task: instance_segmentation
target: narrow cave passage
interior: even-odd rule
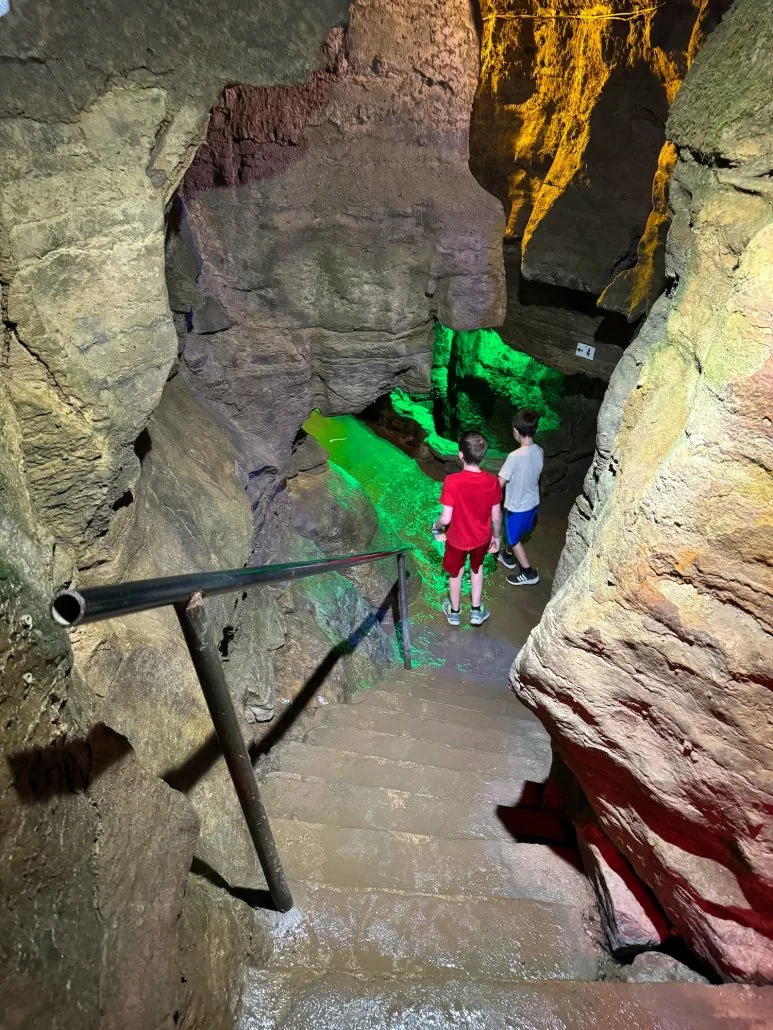
[[[602,391],[599,384],[579,376],[568,376],[506,346],[494,330],[458,334],[440,325],[436,327],[431,393],[416,396],[397,389],[372,405],[360,416],[325,417],[315,411],[303,427],[324,449],[333,463],[356,481],[375,507],[380,523],[374,547],[410,546],[415,570],[410,614],[418,627],[414,659],[418,665],[444,667],[455,675],[471,674],[501,686],[530,629],[538,622],[552,589],[553,576],[566,535],[567,518],[592,455],[596,415]],[[536,441],[547,451],[538,524],[526,540],[541,582],[526,590],[508,585],[505,570],[491,554],[484,560],[485,597],[493,616],[482,628],[464,623],[460,631],[450,632],[440,609],[447,593],[447,578],[442,569],[443,545],[432,538],[429,529],[439,510],[440,484],[447,474],[458,470],[456,437],[467,429],[477,429],[485,433],[490,445],[482,467],[497,474],[509,450],[515,449],[510,423],[514,409],[529,406],[541,413],[541,429]],[[469,595],[469,569],[463,579],[463,596]]]
[[[0,1],[0,695],[3,789],[0,793],[0,973],[4,1030],[382,1030],[575,1030],[581,1027],[756,1030],[770,1024],[773,959],[773,758],[770,541],[773,506],[773,133],[770,102],[773,0],[222,0]],[[536,408],[545,455],[539,520],[526,546],[540,583],[516,589],[493,557],[486,558],[487,623],[472,627],[466,581],[462,625],[452,629],[441,606],[448,586],[430,527],[463,430],[478,429],[490,440],[483,467],[496,473],[512,446],[511,413]],[[52,619],[52,595],[181,576],[198,595],[213,570],[236,570],[239,592],[205,596],[221,699],[248,751],[235,778],[171,606],[79,624],[70,635]],[[404,669],[396,636],[395,557],[303,580],[284,578],[289,565],[399,545],[411,548],[413,669]],[[269,909],[262,863],[237,799],[239,783],[256,797],[251,758],[295,902],[283,915]],[[277,582],[251,570],[284,565]]]

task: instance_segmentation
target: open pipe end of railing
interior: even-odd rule
[[[50,609],[52,618],[57,624],[66,628],[75,628],[83,619],[86,612],[86,603],[84,597],[75,589],[60,590],[53,598]]]

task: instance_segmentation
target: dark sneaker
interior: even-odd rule
[[[536,585],[541,581],[537,570],[533,568],[527,571],[522,569],[517,573],[506,577],[507,583],[515,586]]]
[[[478,626],[482,624],[490,618],[490,611],[485,605],[481,605],[479,609],[472,609],[470,617],[470,624],[473,626]]]
[[[454,612],[452,609],[450,599],[446,597],[443,602],[442,608],[449,624],[456,627],[460,626],[461,619],[460,612]]]
[[[510,570],[514,569],[518,567],[518,563],[514,556],[510,554],[502,548],[497,554],[497,560],[506,568]]]

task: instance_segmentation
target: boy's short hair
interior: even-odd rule
[[[459,440],[459,450],[462,454],[464,461],[468,464],[479,465],[487,451],[488,443],[484,435],[478,431],[470,430],[462,434]]]
[[[539,413],[531,409],[521,409],[513,415],[512,423],[512,427],[517,431],[519,435],[527,437],[533,437],[537,430],[540,416]]]

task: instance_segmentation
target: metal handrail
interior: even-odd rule
[[[218,638],[208,622],[203,602],[205,597],[236,591],[263,584],[294,580],[341,570],[391,557],[397,559],[398,595],[405,667],[411,669],[411,648],[407,589],[406,548],[359,555],[152,579],[58,592],[51,601],[51,615],[58,624],[71,629],[89,622],[117,617],[170,605],[174,606],[230,774],[273,901],[279,911],[288,911],[294,903],[259,790],[253,767],[223,671]]]
[[[135,613],[159,607],[186,603],[195,592],[200,591],[207,597],[241,590],[251,586],[300,579],[404,554],[405,548],[351,556],[198,573],[113,584],[82,589],[68,589],[57,592],[52,601],[51,614],[55,621],[68,628],[94,621]]]

